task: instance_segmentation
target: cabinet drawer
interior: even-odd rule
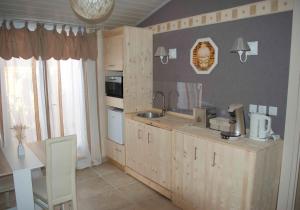
[[[121,145],[114,142],[110,140],[106,140],[106,142],[107,156],[113,160],[124,166],[125,164],[125,150],[124,145]]]

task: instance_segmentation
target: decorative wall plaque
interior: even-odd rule
[[[218,48],[211,38],[202,38],[197,40],[191,49],[190,54],[190,63],[194,70],[197,74],[208,74],[215,68],[218,63]]]

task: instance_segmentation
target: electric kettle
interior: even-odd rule
[[[263,114],[257,113],[252,113],[250,116],[250,137],[251,139],[260,140],[266,140],[272,134],[271,123],[271,117],[267,116]]]

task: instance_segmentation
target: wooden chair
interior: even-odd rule
[[[75,135],[69,136],[45,140],[46,150],[46,176],[43,176],[37,179],[33,179],[33,187],[34,197],[35,203],[41,207],[46,209],[53,210],[55,205],[62,205],[63,208],[64,203],[71,201],[72,209],[77,210],[76,189],[75,173],[76,161],[76,152],[77,148],[76,143],[76,137]]]

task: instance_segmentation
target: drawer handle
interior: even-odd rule
[[[197,160],[197,147],[195,147],[194,150],[194,160]]]
[[[114,67],[116,65],[110,64],[107,66]]]
[[[148,144],[150,143],[150,139],[149,136],[150,138],[150,133],[148,131]]]
[[[213,160],[212,167],[215,167],[216,165],[216,160],[215,162],[216,156],[216,152],[214,152],[213,156]]]

